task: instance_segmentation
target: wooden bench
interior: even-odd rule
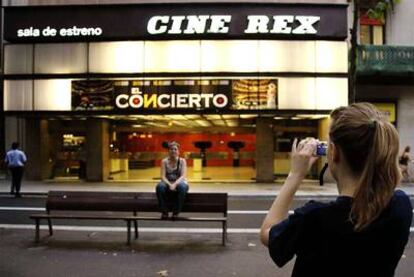
[[[135,239],[139,237],[138,228],[138,221],[143,220],[172,220],[171,218],[167,219],[161,219],[158,206],[157,198],[155,193],[111,192],[69,191],[49,191],[46,202],[46,214],[31,214],[30,218],[35,220],[35,241],[39,243],[40,231],[40,221],[43,219],[48,221],[49,235],[53,235],[52,219],[121,220],[126,222],[127,228],[127,244],[131,245],[131,227],[133,222],[135,233]],[[222,244],[225,245],[227,238],[227,193],[188,193],[186,199],[182,212],[185,213],[219,213],[223,215],[219,217],[208,216],[202,217],[196,217],[180,216],[174,219],[174,221],[222,222]],[[168,207],[173,207],[174,196],[168,198]],[[152,216],[147,214],[156,212],[157,216]]]

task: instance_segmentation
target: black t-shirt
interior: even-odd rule
[[[274,262],[281,268],[296,255],[296,260],[292,276],[308,276],[313,277],[328,276],[336,277],[340,276],[355,277],[361,276],[372,277],[393,276],[395,269],[407,243],[413,214],[412,208],[409,197],[402,190],[396,190],[388,206],[374,222],[367,228],[359,232],[355,232],[349,218],[352,201],[352,197],[340,196],[334,202],[326,203],[311,201],[304,206],[295,210],[294,214],[290,216],[285,220],[271,228],[269,235],[269,252]]]

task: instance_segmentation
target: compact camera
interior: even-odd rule
[[[319,141],[317,145],[316,151],[316,155],[319,156],[326,156],[327,152],[327,148],[328,146],[327,142],[323,141]]]

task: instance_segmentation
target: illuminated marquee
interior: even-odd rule
[[[170,34],[187,34],[220,33],[228,33],[232,17],[231,15],[191,15],[181,16],[154,16],[149,19],[147,26],[148,34],[155,35],[167,33]],[[314,25],[321,20],[319,16],[304,16],[282,15],[269,16],[263,15],[247,15],[247,26],[243,33],[250,34],[266,33],[277,34],[315,34],[318,32]]]
[[[223,94],[212,94],[208,93],[204,94],[150,94],[135,93],[131,94],[119,94],[115,99],[116,108],[125,109],[131,108],[136,109],[144,108],[142,109],[153,109],[158,108],[162,109],[167,108],[190,108],[194,109],[217,108],[223,108],[227,106],[228,102],[228,97]]]

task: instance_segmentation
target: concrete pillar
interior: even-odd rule
[[[52,174],[52,157],[51,155],[52,147],[49,133],[48,122],[46,119],[31,118],[26,118],[26,129],[25,136],[26,136],[24,148],[22,148],[26,153],[28,159],[25,170],[25,175],[26,179],[31,180],[40,180],[49,179]]]
[[[10,150],[10,149],[12,142],[19,142],[20,144],[20,148],[24,150],[26,147],[26,142],[25,144],[26,139],[25,134],[25,121],[24,119],[13,116],[6,116],[5,119],[5,147],[6,151]]]
[[[256,120],[256,182],[274,182],[274,168],[273,164],[274,160],[274,148],[273,125],[273,118],[264,118],[258,117]]]
[[[86,180],[90,182],[99,182],[107,180],[109,176],[110,167],[109,160],[109,156],[110,152],[109,147],[110,136],[109,127],[109,121],[102,119],[87,119],[86,144]]]

